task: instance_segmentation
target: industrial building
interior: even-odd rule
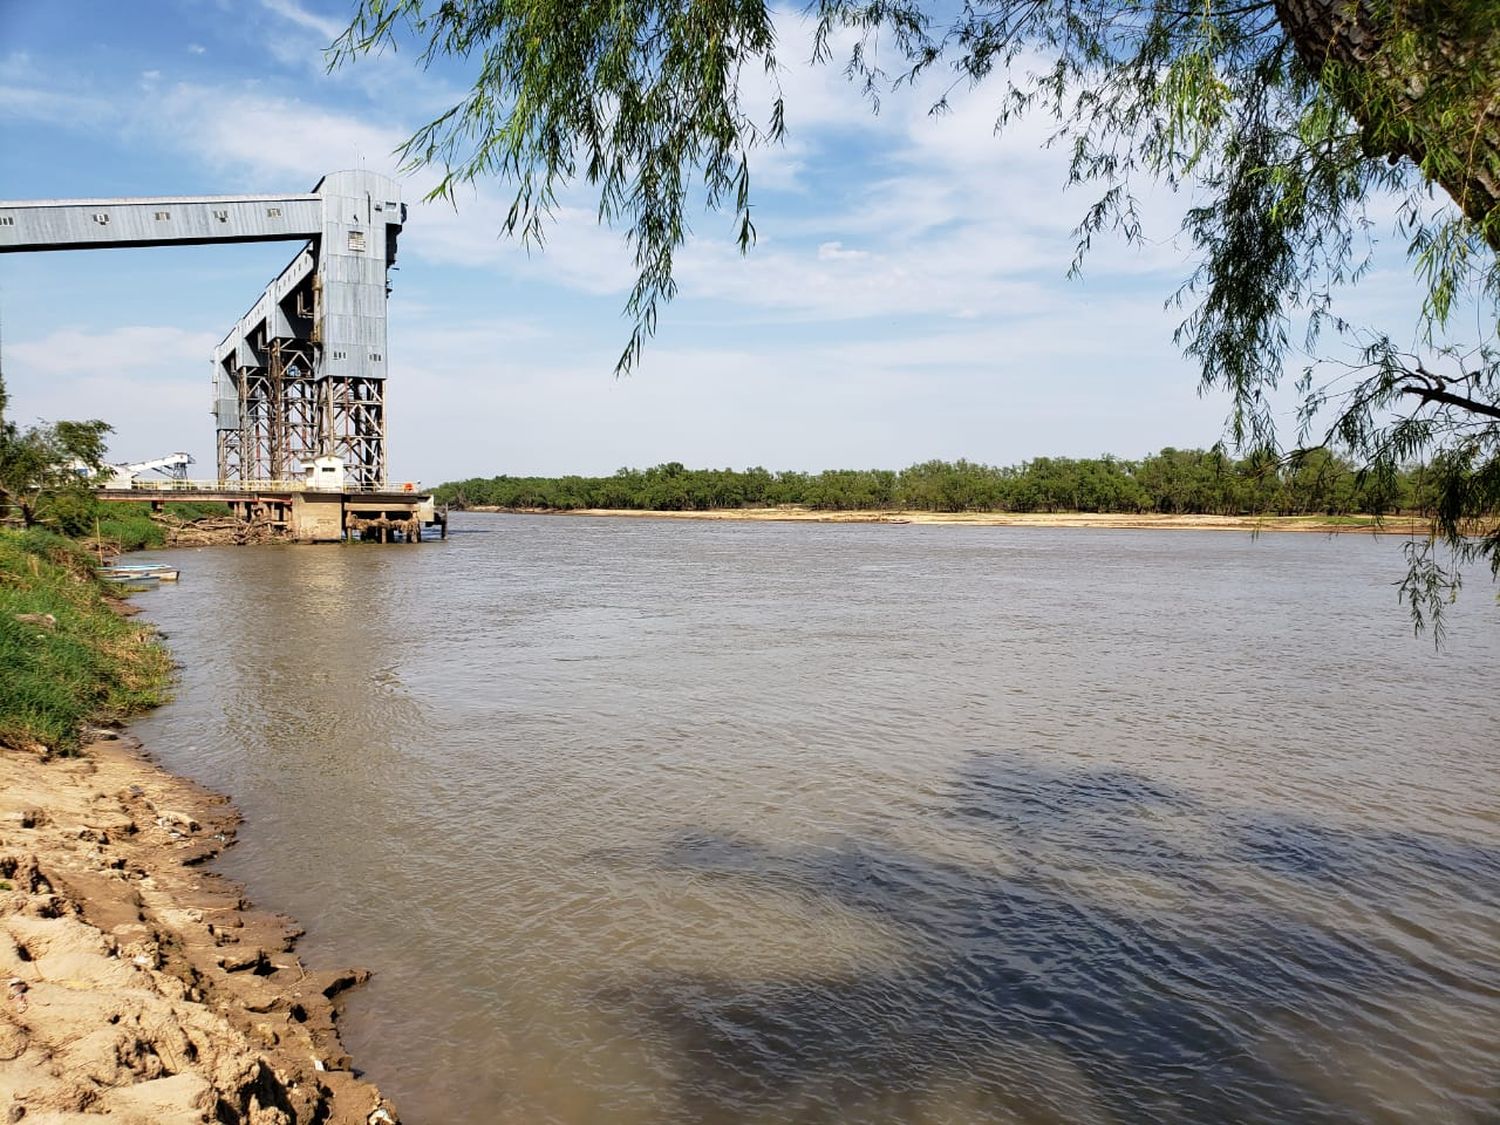
[[[303,242],[303,246],[214,349],[211,359],[217,479],[196,490],[241,495],[336,491],[317,476],[338,465],[338,492],[363,495],[363,512],[374,494],[392,497],[397,509],[423,499],[389,487],[386,450],[387,309],[390,273],[406,213],[397,181],[377,173],[355,170],[328,174],[304,194],[21,201],[0,201],[0,253],[276,241]],[[320,520],[314,538],[342,537],[352,517],[344,505],[338,521]],[[193,482],[177,481],[173,490],[186,493]]]

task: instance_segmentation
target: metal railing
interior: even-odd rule
[[[100,489],[115,491],[136,491],[150,493],[195,492],[305,491],[309,491],[309,486],[305,479],[289,480],[258,480],[254,481],[228,480],[144,479],[136,479],[124,485],[101,484]],[[340,488],[332,491],[344,491]]]
[[[417,492],[417,488],[403,485],[393,488],[383,481],[370,488],[361,488],[351,481],[332,487],[310,484],[306,479],[268,480],[191,480],[164,478],[160,479],[135,479],[127,485],[116,486],[106,482],[98,486],[101,491],[127,491],[147,493],[202,492],[384,492],[392,491]]]

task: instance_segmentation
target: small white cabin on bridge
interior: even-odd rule
[[[344,463],[340,456],[326,455],[315,458],[305,465],[306,486],[309,490],[344,492],[346,487],[346,471]]]

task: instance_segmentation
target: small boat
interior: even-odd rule
[[[99,578],[119,585],[130,586],[155,586],[160,580],[156,574],[144,573],[132,573],[122,574],[100,571]]]
[[[179,579],[179,570],[169,564],[115,564],[99,569],[100,576],[116,581],[139,580],[174,582]]]

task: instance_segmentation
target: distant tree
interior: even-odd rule
[[[1345,513],[1353,510],[1356,494],[1356,473],[1348,463],[1325,449],[1319,448],[1299,452],[1292,459],[1288,469],[1287,491],[1294,511],[1300,513],[1332,515]]]
[[[1156,512],[1170,514],[1279,514],[1411,511],[1429,513],[1441,496],[1441,464],[1400,473],[1389,482],[1357,474],[1349,463],[1323,449],[1306,449],[1287,461],[1264,452],[1233,462],[1218,448],[1181,450],[1168,447],[1135,463],[1106,454],[1098,458],[1038,458],[1020,466],[999,467],[967,461],[927,461],[899,471],[830,469],[814,474],[725,469],[689,469],[677,461],[643,470],[621,469],[609,477],[499,477],[444,483],[434,491],[440,502],[510,508],[701,510],[784,504],[827,510],[875,510],[897,508],[945,512],[1002,511]]]
[[[38,521],[38,505],[47,494],[83,488],[86,476],[101,470],[106,447],[105,437],[113,428],[101,421],[63,421],[20,429],[7,416],[8,399],[4,383],[0,376],[0,512],[14,508],[28,529]]]

